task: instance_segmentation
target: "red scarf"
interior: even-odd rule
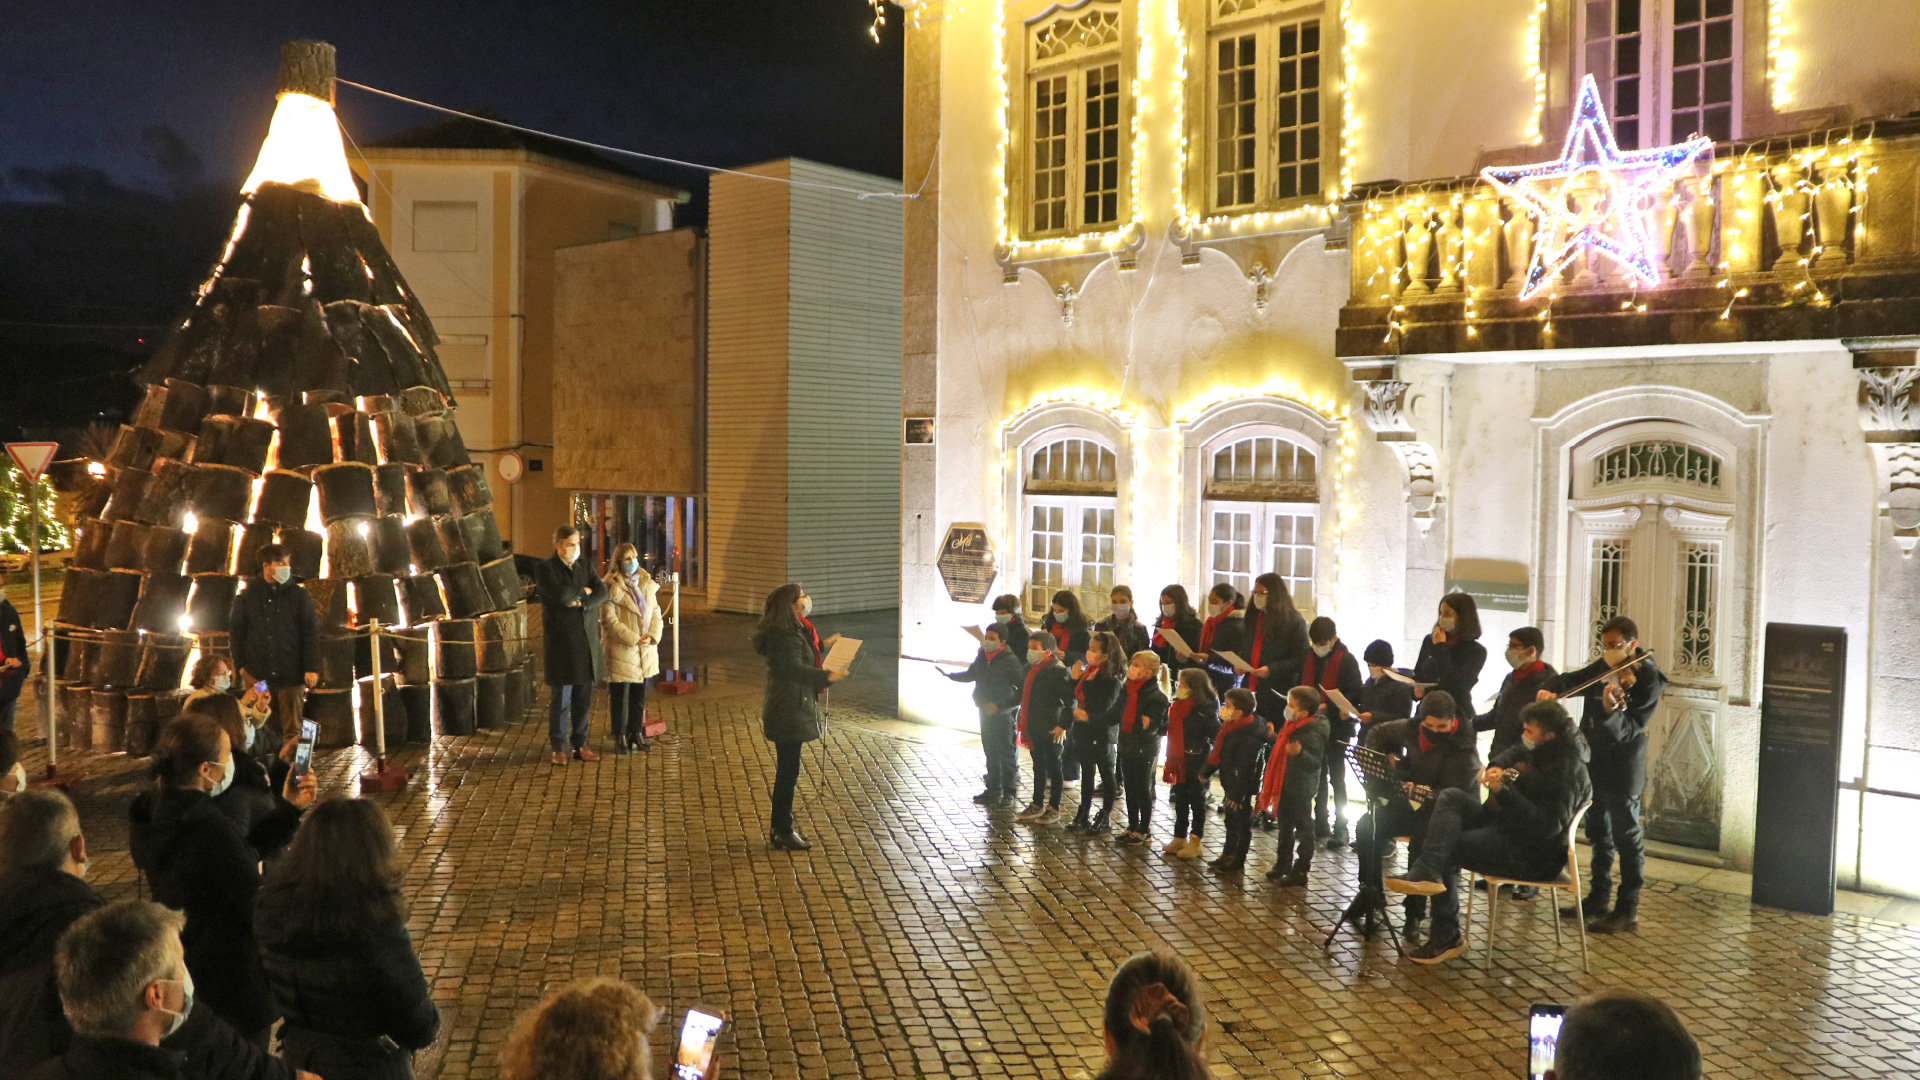
[[[1258,669],[1261,665],[1261,654],[1264,641],[1264,612],[1255,610],[1253,623],[1251,653],[1247,660],[1249,668]],[[1257,691],[1261,681],[1259,677],[1250,673],[1246,676],[1248,689]]]
[[[805,616],[799,616],[798,620],[808,639],[811,647],[815,654],[813,664],[817,667],[821,666],[822,641],[816,628]]]
[[[1346,652],[1343,644],[1336,642],[1332,650],[1325,659],[1325,670],[1316,670],[1321,658],[1310,649],[1304,661],[1302,676],[1302,683],[1306,685],[1316,685],[1323,690],[1331,690],[1338,689],[1338,676]]]
[[[1260,811],[1271,814],[1277,809],[1286,778],[1287,764],[1290,757],[1287,751],[1293,734],[1301,727],[1313,720],[1315,714],[1307,713],[1295,720],[1287,723],[1281,728],[1272,747],[1257,806]]]
[[[1514,670],[1512,675],[1513,683],[1517,684],[1542,670],[1546,667],[1544,661],[1537,659],[1528,664]]]
[[[1156,620],[1151,641],[1151,645],[1155,647],[1164,647],[1166,644],[1160,632],[1164,629],[1172,628],[1174,624],[1173,619],[1163,615]]]
[[[1019,746],[1030,748],[1031,744],[1028,734],[1027,723],[1029,700],[1034,681],[1038,673],[1049,664],[1030,664],[1024,681],[1019,714],[1018,714],[1016,728]]]
[[[1057,643],[1056,651],[1065,655],[1070,637],[1070,633],[1063,623],[1056,621],[1049,624],[1048,629]]]
[[[1075,682],[1074,695],[1080,709],[1084,711],[1086,707],[1086,683],[1097,676],[1105,669],[1083,664],[1083,675]]]
[[[1125,682],[1127,699],[1122,718],[1122,732],[1132,734],[1138,725],[1137,712],[1137,696],[1140,689],[1145,685],[1148,680],[1137,680],[1129,679]]]
[[[1432,752],[1434,746],[1424,725],[1417,726],[1419,748],[1423,756]]]
[[[1218,614],[1209,617],[1204,621],[1200,637],[1199,651],[1208,653],[1218,625],[1224,620],[1238,614],[1237,609],[1229,607]]]
[[[1162,775],[1163,781],[1170,784],[1180,784],[1186,781],[1185,762],[1184,720],[1194,706],[1191,698],[1176,698],[1168,708],[1168,748]]]
[[[1220,755],[1229,735],[1256,719],[1252,713],[1244,714],[1240,719],[1225,722],[1216,735],[1214,745],[1208,756],[1208,765],[1217,767],[1220,763]]]

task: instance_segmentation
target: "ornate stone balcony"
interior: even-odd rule
[[[1920,334],[1920,116],[1725,145],[1636,208],[1658,271],[1657,285],[1638,283],[1613,261],[1592,250],[1578,256],[1529,300],[1520,292],[1537,239],[1533,215],[1477,176],[1417,183],[1384,182],[1356,189],[1348,206],[1352,227],[1352,290],[1338,327],[1338,352],[1350,362],[1412,354],[1692,344],[1710,345],[1795,339],[1884,338]]]

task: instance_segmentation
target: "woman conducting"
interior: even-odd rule
[[[635,546],[625,542],[616,547],[611,566],[604,580],[608,590],[608,601],[598,609],[610,702],[610,727],[616,755],[634,750],[650,752],[651,746],[645,736],[647,681],[659,673],[658,643],[663,632],[663,618],[657,600],[658,586],[641,564]]]
[[[838,639],[838,634],[823,640],[808,618],[813,604],[799,585],[790,583],[777,588],[766,598],[763,616],[753,638],[754,650],[766,659],[768,671],[763,708],[763,734],[775,745],[777,764],[772,796],[769,848],[776,850],[800,851],[810,849],[810,843],[793,829],[792,806],[802,746],[821,737],[818,696],[845,673],[826,671],[821,665],[825,653]]]

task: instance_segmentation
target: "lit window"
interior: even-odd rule
[[[1226,25],[1217,26],[1211,40],[1211,167],[1213,208],[1224,210],[1248,209],[1321,194],[1325,172],[1323,118],[1322,28],[1320,19],[1262,18],[1264,5],[1253,0],[1218,0],[1214,17]]]
[[[1591,74],[1604,89],[1618,144],[1628,150],[1681,141],[1697,133],[1721,142],[1738,136],[1740,127],[1735,89],[1740,62],[1738,10],[1733,0],[1587,0],[1580,8],[1580,75]]]
[[[1203,518],[1208,586],[1224,582],[1246,595],[1258,575],[1271,572],[1282,577],[1298,609],[1311,616],[1316,596],[1318,491],[1316,456],[1311,449],[1277,436],[1240,438],[1212,452]]]
[[[1034,237],[1111,227],[1120,221],[1128,139],[1121,51],[1121,4],[1093,0],[1074,10],[1056,10],[1027,28],[1025,117],[1025,225]]]
[[[1068,438],[1048,443],[1030,451],[1024,494],[1028,552],[1026,609],[1044,613],[1054,593],[1066,588],[1076,592],[1088,617],[1105,617],[1114,580],[1116,533],[1117,458],[1111,449],[1090,439]]]

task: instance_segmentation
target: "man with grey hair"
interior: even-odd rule
[[[56,953],[58,986],[64,1012],[75,1033],[68,1051],[25,1074],[29,1080],[178,1080],[184,1075],[185,1055],[160,1048],[161,1041],[181,1028],[193,1006],[193,988],[179,935],[184,915],[148,901],[129,901],[103,907],[80,918],[61,936]]]
[[[86,843],[74,805],[57,788],[34,789],[0,803],[0,1080],[20,1080],[33,1066],[69,1051],[75,1035],[63,1010],[56,975],[56,946],[69,926],[105,905],[105,900],[82,879],[89,863]],[[247,1042],[209,1009],[194,1010],[183,1027],[162,1045],[184,1055],[186,1080],[284,1080],[306,1076]]]

